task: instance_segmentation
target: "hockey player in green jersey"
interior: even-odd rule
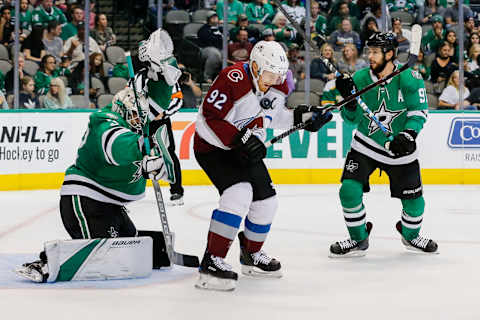
[[[178,80],[181,75],[177,62],[173,54],[173,43],[168,33],[162,29],[158,29],[150,35],[148,39],[140,43],[138,58],[144,67],[137,72],[135,76],[135,86],[138,91],[142,91],[148,99],[149,105],[150,133],[154,133],[158,127],[162,125],[166,126],[169,142],[168,152],[173,161],[175,172],[175,182],[170,184],[170,205],[183,205],[183,198],[184,190],[182,186],[182,180],[180,163],[175,151],[175,144],[170,117],[182,107],[183,103],[183,97]]]
[[[130,219],[125,205],[145,196],[146,179],[152,172],[155,179],[167,180],[167,173],[162,157],[154,155],[142,155],[143,137],[141,133],[148,111],[148,101],[139,93],[139,105],[144,114],[138,115],[133,89],[128,87],[116,93],[111,104],[100,110],[91,114],[88,127],[79,146],[75,163],[66,170],[65,178],[60,193],[60,212],[63,224],[72,239],[86,239],[149,236],[153,238],[153,268],[170,265],[162,232],[138,231]],[[47,263],[40,253],[41,260],[25,264],[16,272],[20,275],[38,282],[44,282],[49,273],[44,270]]]
[[[392,139],[387,138],[378,125],[365,114],[355,100],[342,108],[341,115],[344,120],[357,125],[357,129],[351,144],[351,149],[347,155],[341,179],[342,183],[339,193],[345,221],[350,236],[347,240],[336,242],[330,246],[330,257],[351,256],[364,256],[368,247],[368,239],[372,224],[366,220],[366,211],[363,202],[363,193],[370,191],[369,178],[375,169],[379,168],[389,176],[391,197],[400,198],[403,208],[400,220],[395,226],[402,236],[402,242],[407,249],[434,254],[438,247],[435,241],[419,236],[425,204],[423,197],[417,146],[415,140],[427,119],[427,96],[422,77],[417,71],[407,69],[383,85],[369,91],[360,96],[387,130]],[[370,68],[361,69],[351,77],[344,75],[336,80],[336,88],[345,99],[351,95],[353,90],[360,89],[388,75],[401,66],[394,64],[398,44],[393,33],[376,33],[369,38],[367,43]]]

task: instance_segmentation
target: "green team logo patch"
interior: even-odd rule
[[[134,165],[137,167],[136,170],[132,176],[132,180],[128,183],[133,183],[137,182],[141,178],[143,173],[142,172],[142,160],[137,160],[139,161],[134,161],[133,164]]]
[[[387,109],[385,99],[383,99],[378,110],[373,113],[376,117],[389,132],[393,134],[392,128],[392,124],[395,119],[400,116],[403,110],[396,111],[392,111]],[[369,132],[369,136],[377,132],[380,128],[371,118],[368,126]]]

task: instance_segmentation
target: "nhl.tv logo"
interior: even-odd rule
[[[448,145],[452,148],[480,148],[480,118],[454,118],[452,121],[448,139]]]

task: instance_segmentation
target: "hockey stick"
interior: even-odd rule
[[[174,234],[170,230],[160,186],[158,182],[154,178],[153,173],[148,176],[152,182],[156,198],[157,205],[162,226],[163,234],[165,242],[167,254],[170,261],[170,266],[173,264],[190,267],[199,267],[199,260],[197,256],[188,255],[179,253],[174,250]],[[136,91],[134,80],[134,71],[130,53],[129,50],[126,54],[127,65],[128,65],[129,76],[132,82],[135,100],[139,117],[141,116],[141,111]],[[148,156],[150,154],[149,131],[149,119],[147,115],[147,120],[143,128],[142,133],[144,140],[145,152]],[[168,154],[163,152],[166,150],[161,150],[163,155]]]

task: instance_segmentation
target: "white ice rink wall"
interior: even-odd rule
[[[0,190],[52,189],[61,186],[65,169],[75,161],[76,150],[87,127],[88,118],[93,110],[62,110],[58,111],[40,110],[9,110],[0,112]],[[425,127],[418,139],[423,182],[427,184],[480,184],[480,113],[475,113],[448,111],[431,111]],[[333,120],[317,133],[299,131],[269,148],[266,161],[274,181],[278,184],[339,183],[343,162],[351,141],[353,127],[343,122],[337,112]],[[197,112],[188,110],[177,114],[173,118],[173,126],[176,142],[177,152],[180,158],[184,185],[194,185],[209,184],[209,180],[202,172],[194,159],[193,148],[194,123]],[[371,183],[387,183],[388,179],[385,174],[374,173],[371,178]],[[269,130],[268,138],[278,134],[283,130]]]

